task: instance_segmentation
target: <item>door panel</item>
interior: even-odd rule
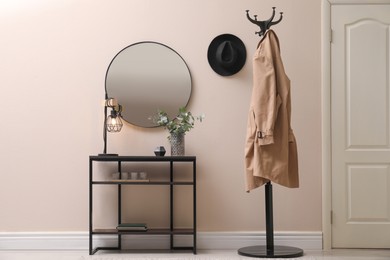
[[[331,10],[333,38],[331,48],[332,62],[331,75],[332,172],[332,246],[336,248],[390,248],[390,103],[389,70],[390,58],[390,5],[333,5]]]

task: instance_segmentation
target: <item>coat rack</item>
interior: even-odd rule
[[[265,202],[266,210],[265,208],[266,222],[266,245],[252,246],[245,247],[238,249],[238,254],[243,256],[263,258],[287,258],[298,257],[303,256],[303,250],[299,248],[287,246],[275,246],[274,243],[273,213],[273,207],[272,186],[271,182],[267,182],[265,186]],[[282,12],[280,13],[280,17],[278,21],[272,22],[275,15],[275,7],[273,7],[273,11],[272,15],[270,19],[265,21],[257,21],[257,15],[254,15],[255,19],[250,18],[249,14],[249,10],[246,10],[248,20],[260,26],[260,31],[255,33],[262,37],[266,31],[273,25],[279,23],[282,19]]]
[[[273,11],[270,19],[263,21],[258,21],[257,19],[257,15],[254,15],[254,19],[252,19],[249,15],[249,10],[246,10],[246,15],[248,20],[253,23],[259,26],[260,27],[260,31],[259,32],[255,32],[256,35],[257,33],[260,37],[263,36],[266,31],[272,26],[277,24],[282,20],[283,16],[283,12],[280,12],[280,17],[277,21],[273,21],[273,20],[275,16],[275,8],[277,7],[272,7],[273,9]]]

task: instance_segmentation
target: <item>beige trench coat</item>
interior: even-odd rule
[[[248,118],[245,152],[246,182],[246,189],[248,192],[270,181],[287,187],[294,188],[299,187],[298,168],[298,162],[296,141],[291,126],[291,108],[290,81],[285,73],[283,64],[281,59],[279,42],[277,36],[272,30],[268,30],[260,42],[253,59],[253,87],[249,113]]]

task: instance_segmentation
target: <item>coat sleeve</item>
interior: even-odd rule
[[[277,90],[275,70],[272,61],[260,50],[255,57],[254,62],[253,80],[254,86],[254,91],[252,99],[252,107],[254,114],[254,120],[257,128],[256,135],[256,140],[259,145],[268,145],[274,143],[274,128],[279,108],[282,102]]]

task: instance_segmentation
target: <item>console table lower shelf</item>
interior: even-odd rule
[[[149,229],[145,231],[119,231],[116,229],[97,229],[93,230],[92,235],[118,235],[118,246],[110,247],[97,247],[90,253],[94,255],[97,251],[104,250],[122,250],[121,236],[132,235],[130,236],[145,235],[163,235],[170,236],[171,244],[170,248],[164,251],[189,250],[193,251],[196,255],[196,248],[188,246],[189,247],[179,246],[173,246],[173,235],[189,235],[194,236],[194,230],[190,228],[186,229],[175,229],[171,230],[169,228],[165,229]],[[134,251],[133,249],[128,251]]]

